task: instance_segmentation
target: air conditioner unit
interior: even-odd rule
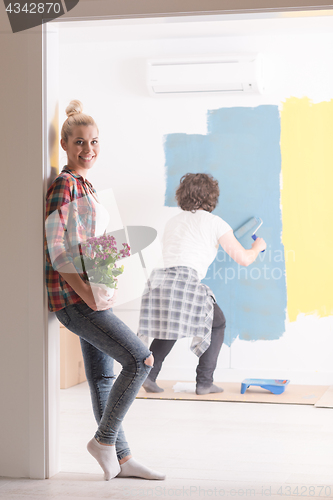
[[[160,94],[213,93],[262,93],[263,89],[263,71],[262,56],[259,54],[244,54],[240,55],[230,54],[223,54],[218,56],[209,56],[192,58],[164,59],[147,61],[147,70],[148,86],[150,91],[153,95]]]

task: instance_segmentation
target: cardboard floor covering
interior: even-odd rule
[[[241,387],[241,383],[213,382],[218,386],[224,389],[223,393],[218,393],[199,396],[195,394],[195,382],[162,381],[158,380],[157,383],[165,391],[161,393],[147,393],[142,387],[139,392],[136,398],[143,399],[180,400],[211,401],[240,402],[290,404],[315,405],[321,400],[325,407],[333,407],[333,387],[313,385],[293,385],[292,380],[281,395],[275,395],[260,387],[254,386],[250,386],[243,395],[240,393]],[[181,392],[178,392],[179,388]]]
[[[333,408],[333,386],[330,386],[321,398],[317,401],[315,405],[316,407],[325,408]]]

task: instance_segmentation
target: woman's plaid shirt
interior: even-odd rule
[[[47,192],[46,199],[45,249],[46,255],[46,283],[48,294],[49,311],[57,311],[71,304],[82,302],[80,297],[61,276],[58,271],[63,266],[69,263],[73,263],[75,257],[81,254],[81,244],[89,238],[95,235],[95,208],[89,194],[97,194],[91,183],[75,172],[65,167],[54,181]],[[80,274],[81,278],[87,280],[86,276]]]

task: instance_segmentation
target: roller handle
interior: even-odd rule
[[[257,238],[258,237],[254,234],[252,235],[252,239],[255,241]],[[265,250],[262,250],[264,251],[261,251],[262,254]]]

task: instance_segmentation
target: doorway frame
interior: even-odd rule
[[[311,18],[315,11],[317,15],[333,15],[333,5],[329,4],[312,5],[308,2],[295,1],[293,6],[285,5],[289,2],[275,0],[269,8],[260,6],[260,1],[252,1],[253,7],[245,6],[246,0],[234,0],[224,1],[224,6],[221,10],[221,2],[214,0],[206,0],[206,10],[202,11],[200,1],[193,2],[190,11],[188,0],[179,0],[171,2],[168,9],[162,7],[163,2],[154,0],[146,1],[143,7],[139,9],[136,1],[136,8],[124,2],[121,7],[111,0],[86,0],[77,5],[73,13],[69,12],[64,16],[50,23],[44,24],[42,30],[42,46],[43,50],[42,69],[43,81],[42,85],[43,133],[43,178],[44,200],[47,188],[52,178],[50,158],[51,156],[50,129],[57,112],[58,97],[57,93],[58,83],[58,62],[56,58],[59,41],[57,30],[58,23],[92,21],[97,23],[104,20],[112,20],[116,23],[130,23],[155,22],[184,22],[184,17],[188,22],[204,20],[215,20],[219,19],[232,20],[262,18],[297,17],[301,15],[307,15]],[[59,325],[53,314],[48,313],[46,291],[44,295],[45,310],[44,319],[45,332],[44,337],[44,374],[43,395],[45,416],[44,437],[44,460],[39,459],[39,468],[34,467],[29,470],[34,470],[30,477],[49,478],[61,471],[59,439],[60,403],[59,399],[60,389],[60,366]]]

